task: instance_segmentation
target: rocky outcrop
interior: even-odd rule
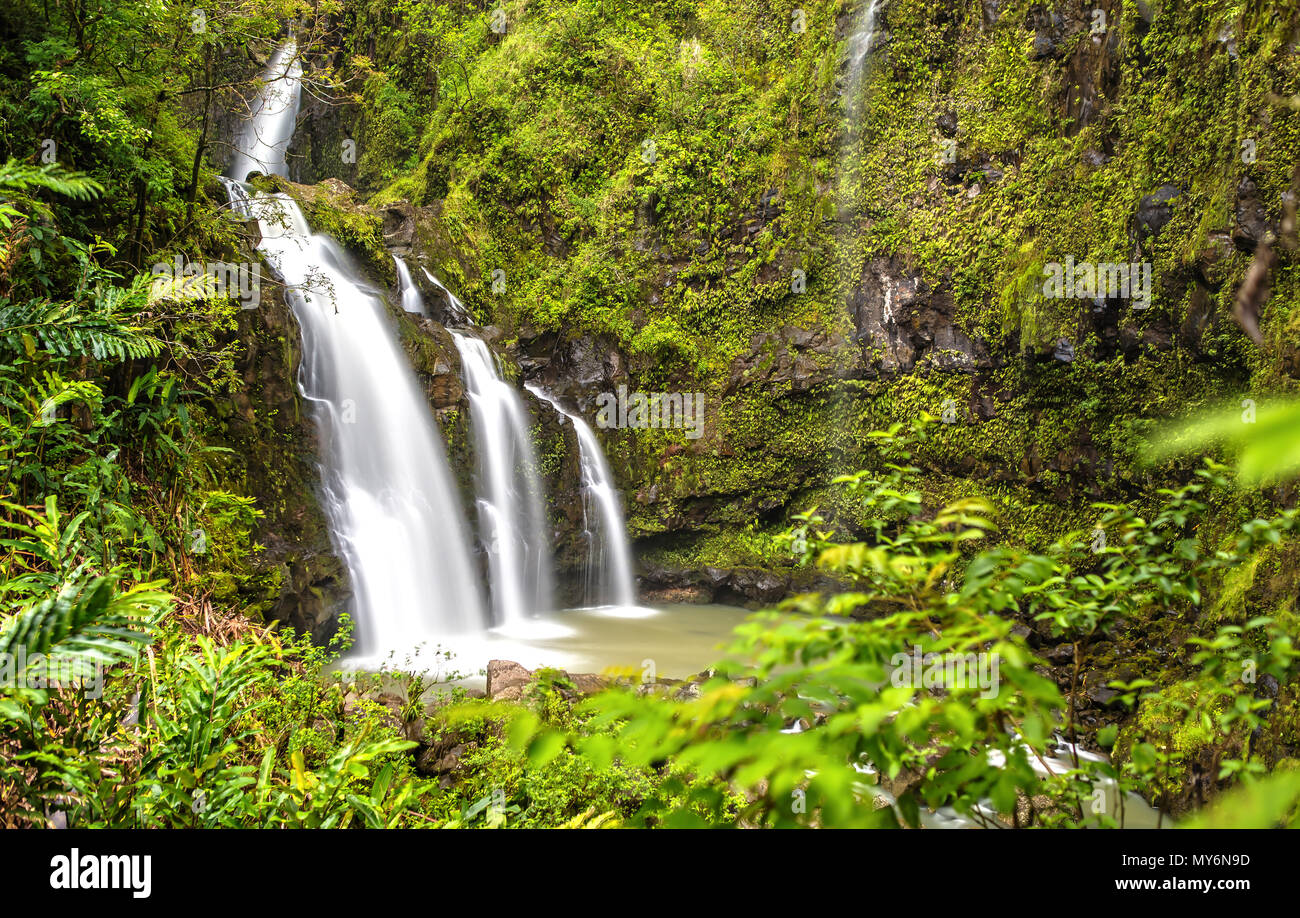
[[[440,421],[449,422],[448,413],[462,411],[467,407],[460,359],[452,335],[441,323],[424,316],[402,313],[395,316],[399,325],[400,340],[411,361],[412,367]]]
[[[1152,193],[1142,198],[1132,220],[1131,231],[1140,244],[1155,236],[1170,222],[1173,216],[1174,201],[1183,193],[1175,186],[1166,184],[1162,186]]]
[[[1276,237],[1277,227],[1270,217],[1263,203],[1256,183],[1249,176],[1243,176],[1238,185],[1234,209],[1235,221],[1230,240],[1240,251],[1253,254],[1261,243],[1269,243]]]
[[[327,179],[337,179],[357,188],[361,182],[360,163],[365,141],[357,136],[363,113],[361,105],[346,98],[332,98],[324,94],[303,92],[297,127],[286,156],[291,180],[307,185],[317,184]]]
[[[486,671],[486,695],[489,700],[519,700],[523,690],[533,678],[532,672],[516,662],[504,660],[489,660]]]
[[[486,670],[486,697],[492,701],[518,701],[522,699],[528,686],[536,680],[538,672],[528,670],[519,663],[506,660],[490,660]],[[548,682],[558,690],[561,696],[569,700],[601,691],[612,684],[612,680],[600,675],[591,673],[571,673],[553,669],[547,673]]]
[[[751,338],[749,352],[733,359],[724,393],[730,394],[747,387],[760,386],[777,398],[807,392],[834,379],[855,375],[858,371],[856,350],[842,335],[822,330],[812,330],[786,326],[774,332],[756,334]]]
[[[385,245],[389,250],[399,254],[404,254],[409,251],[416,238],[416,210],[409,202],[401,201],[379,208],[382,223],[382,232]]]
[[[738,606],[754,609],[771,607],[791,593],[808,592],[832,592],[843,589],[846,585],[824,574],[804,568],[793,568],[784,571],[750,567],[721,567],[679,568],[643,561],[638,570],[638,592],[643,602],[714,604]]]
[[[992,357],[983,341],[971,339],[956,323],[954,297],[942,284],[936,288],[919,275],[905,271],[895,258],[875,257],[865,263],[859,284],[852,292],[849,304],[858,343],[864,350],[863,361],[868,367],[882,375],[911,371],[923,362],[939,370],[965,372],[992,366]]]
[[[600,393],[614,391],[619,384],[628,384],[631,379],[628,360],[616,343],[607,336],[571,336],[552,331],[540,331],[526,326],[518,329],[517,359],[528,378],[564,402],[583,412],[594,410],[595,400]]]

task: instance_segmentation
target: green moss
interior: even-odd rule
[[[767,544],[796,511],[816,505],[844,532],[861,525],[860,511],[827,483],[832,476],[879,464],[869,432],[928,414],[947,419],[916,452],[927,504],[983,495],[992,501],[1001,541],[1034,549],[1095,523],[1094,501],[1126,502],[1144,512],[1158,504],[1160,488],[1190,475],[1192,461],[1149,462],[1144,449],[1164,420],[1235,394],[1293,387],[1300,270],[1284,258],[1263,323],[1272,348],[1257,354],[1231,319],[1232,301],[1250,257],[1212,240],[1232,228],[1238,183],[1248,176],[1275,218],[1300,138],[1300,114],[1264,96],[1300,90],[1300,68],[1284,18],[1204,0],[1160,5],[1149,25],[1130,4],[1113,12],[1107,42],[1062,35],[1057,57],[1034,59],[1033,0],[1006,0],[990,22],[979,4],[900,0],[885,5],[882,38],[865,71],[857,120],[845,117],[843,39],[861,5],[839,0],[802,4],[807,31],[788,28],[794,3],[636,0],[611,16],[605,4],[581,0],[557,16],[510,4],[507,34],[490,35],[481,17],[416,2],[400,14],[407,39],[384,39],[371,59],[355,62],[375,136],[419,135],[409,148],[371,151],[377,202],[406,198],[423,207],[419,243],[483,323],[615,342],[626,358],[632,389],[705,392],[708,422],[699,441],[668,430],[602,432],[616,479],[626,484],[629,527],[651,561],[680,566],[785,565]],[[1209,586],[1202,623],[1195,609],[1154,617],[1091,662],[1105,673],[1133,661],[1164,683],[1186,675],[1185,639],[1202,628],[1267,612],[1294,629],[1297,558],[1283,545]],[[877,341],[856,342],[850,305],[860,299],[868,266],[878,258],[942,294],[956,328],[988,351],[988,363],[953,372],[932,354],[906,373],[871,376],[885,354]],[[1156,284],[1150,310],[1120,302],[1118,320],[1094,323],[1091,304],[1043,297],[1043,266],[1068,256],[1089,261],[1151,261]],[[812,354],[819,380],[807,390],[770,378],[785,355],[772,334],[787,326],[839,335],[846,343],[834,357]],[[1198,533],[1203,547],[1220,546],[1277,496],[1206,494],[1212,512]],[[1179,188],[1169,224],[1155,237],[1137,240],[1133,216],[1141,200],[1165,183]],[[1145,711],[1142,728],[1172,728],[1180,754],[1191,755],[1199,734]],[[939,116],[955,115],[955,163],[944,163]],[[420,36],[438,44],[437,89],[430,90]],[[548,475],[565,463],[562,442],[539,444]],[[386,13],[361,5],[355,31],[362,38]],[[1069,364],[1049,357],[1061,337],[1076,347]],[[1257,162],[1242,161],[1241,139],[1257,140]],[[1081,119],[1076,83],[1095,88]],[[790,285],[794,270],[805,272],[802,293]],[[1231,27],[1235,54],[1217,37]],[[754,366],[733,376],[738,357]]]
[[[357,210],[349,211],[338,207],[318,197],[305,205],[305,215],[314,230],[331,236],[347,249],[362,258],[368,270],[377,276],[389,281],[394,281],[392,261],[383,242],[382,224],[379,218],[372,213]]]

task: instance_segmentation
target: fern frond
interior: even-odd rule
[[[146,644],[151,640],[151,627],[170,604],[170,597],[156,589],[157,584],[142,585],[123,593],[118,592],[115,577],[100,576],[67,585],[57,593],[16,614],[0,634],[0,653],[16,654],[21,647],[29,659],[35,654],[58,654],[108,665],[133,657],[139,645]]]
[[[43,189],[75,200],[86,201],[96,197],[105,190],[102,184],[87,175],[67,170],[57,164],[34,166],[22,163],[12,158],[0,165],[0,194],[11,195],[15,193],[23,194],[36,189]]]
[[[144,278],[125,288],[107,287],[98,290],[94,305],[88,309],[74,302],[55,303],[47,300],[36,300],[18,303],[0,300],[0,349],[32,356],[38,349],[64,357],[89,356],[101,361],[118,361],[156,356],[161,351],[162,343],[139,326],[130,323],[126,315],[144,296]]]

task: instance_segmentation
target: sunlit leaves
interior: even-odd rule
[[[1167,426],[1149,449],[1153,458],[1164,458],[1172,455],[1221,445],[1236,455],[1238,479],[1245,485],[1256,485],[1273,480],[1291,477],[1300,469],[1300,401],[1280,396],[1259,400],[1246,399],[1240,404],[1203,415],[1179,426]]]

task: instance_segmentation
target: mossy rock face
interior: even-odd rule
[[[1107,10],[1108,30],[1094,42],[1092,4],[1057,4],[1050,14],[1017,3],[977,15],[956,14],[944,4],[898,1],[883,9],[876,53],[864,73],[858,127],[845,128],[841,48],[814,27],[802,38],[763,37],[763,51],[808,92],[795,104],[800,127],[789,129],[790,96],[742,70],[698,89],[684,72],[647,90],[600,101],[583,94],[609,78],[597,63],[547,80],[551,35],[544,21],[525,14],[511,27],[525,45],[489,44],[475,62],[483,93],[469,113],[460,102],[431,107],[423,162],[375,200],[410,197],[418,214],[415,248],[468,300],[480,319],[517,332],[526,378],[569,393],[584,411],[598,390],[705,391],[710,405],[709,434],[694,444],[658,432],[610,431],[605,443],[628,499],[632,530],[643,541],[732,533],[757,518],[774,523],[821,489],[817,480],[871,461],[869,430],[925,412],[954,419],[927,459],[936,495],[988,490],[1004,495],[1015,536],[1040,539],[1045,507],[1130,497],[1140,419],[1202,400],[1246,378],[1241,343],[1222,297],[1246,265],[1230,243],[1231,209],[1220,206],[1224,232],[1205,230],[1206,246],[1178,249],[1176,240],[1206,227],[1218,204],[1240,196],[1234,179],[1213,179],[1213,194],[1189,186],[1182,166],[1161,153],[1203,133],[1213,116],[1158,126],[1169,137],[1153,142],[1144,113],[1165,80],[1194,58],[1207,101],[1219,98],[1226,47],[1177,43],[1199,12]],[[1073,252],[1081,258],[1151,258],[1157,263],[1153,309],[1044,300],[1041,263]],[[706,177],[670,171],[678,151],[703,163],[743,111],[752,144],[727,146],[730,184],[720,195]],[[689,23],[655,10],[656,29],[698,40],[706,54],[749,21],[714,8]],[[585,113],[606,131],[601,146],[553,133],[554,105]],[[825,3],[804,9],[812,26],[835,19],[834,39],[858,27],[857,12]],[[1269,154],[1270,180],[1252,185],[1251,202],[1281,191],[1282,164]],[[660,140],[658,160],[610,155],[622,143],[635,154],[648,133]],[[506,91],[490,74],[512,67],[537,78]],[[401,53],[379,46],[364,65],[383,72]],[[697,101],[713,108],[706,121],[682,122],[678,112]],[[787,337],[792,332],[836,342],[825,354]],[[1266,51],[1266,40],[1237,38],[1242,58]],[[614,111],[646,120],[656,131],[605,120]],[[548,104],[533,87],[543,86],[576,99]],[[687,232],[675,217],[683,212],[709,217]],[[931,155],[941,139],[955,141],[950,162]],[[1295,130],[1289,117],[1268,127],[1278,138]],[[582,349],[603,354],[594,379]],[[660,63],[647,56],[631,72],[645,75]],[[418,88],[402,105],[422,104]]]
[[[1103,4],[1107,28],[1095,31],[1094,3],[1006,4],[963,11],[929,0],[899,0],[882,7],[874,53],[853,87],[842,44],[860,24],[861,9],[830,2],[803,7],[808,30],[752,29],[776,14],[747,4],[600,22],[575,9],[591,43],[615,28],[619,50],[603,57],[574,57],[568,30],[524,10],[503,42],[462,34],[473,98],[399,82],[408,65],[404,44],[367,38],[385,22],[358,17],[356,77],[366,87],[359,132],[415,129],[419,144],[387,155],[392,182],[372,196],[377,207],[411,206],[410,251],[466,300],[478,321],[517,335],[524,377],[568,397],[590,420],[593,395],[625,383],[631,390],[707,393],[708,434],[694,443],[654,431],[610,431],[605,439],[638,538],[691,540],[788,515],[829,476],[871,460],[869,430],[925,412],[955,420],[927,459],[937,493],[969,491],[964,481],[1004,493],[1037,539],[1039,507],[1131,497],[1141,421],[1245,384],[1253,370],[1230,314],[1230,291],[1247,267],[1241,248],[1277,219],[1290,168],[1281,152],[1298,133],[1297,118],[1279,109],[1263,120],[1229,104],[1222,89],[1275,65],[1276,23],[1248,18],[1232,27],[1230,41],[1186,42],[1216,15],[1209,2],[1133,9]],[[1131,300],[1050,300],[1042,295],[1043,265],[1069,256],[1092,261],[1152,261],[1152,308],[1137,310]],[[1184,119],[1154,118],[1169,90],[1197,101]],[[1249,165],[1222,155],[1240,136],[1254,136],[1262,155]],[[701,49],[692,61],[660,53],[663,44]],[[414,148],[420,159],[405,170],[397,162]]]
[[[287,151],[288,174],[294,182],[305,185],[316,184],[328,178],[337,178],[355,188],[363,181],[359,165],[363,149],[358,140],[358,126],[363,114],[363,105],[353,101],[325,98],[312,93],[304,93],[301,99],[297,127]],[[320,78],[323,74],[309,70],[308,78]],[[308,61],[310,68],[314,61]]]
[[[723,594],[701,571],[765,571],[794,591],[815,582],[770,544],[794,512],[816,505],[847,535],[863,532],[860,512],[827,482],[877,461],[869,432],[930,414],[944,422],[916,456],[928,505],[979,494],[993,501],[1003,540],[1041,550],[1065,529],[1092,525],[1092,500],[1153,506],[1158,489],[1189,470],[1144,465],[1141,446],[1155,419],[1281,382],[1294,373],[1297,275],[1289,255],[1276,273],[1263,327],[1272,350],[1257,355],[1232,317],[1232,300],[1260,239],[1277,227],[1300,133],[1300,115],[1265,99],[1300,79],[1285,22],[1254,10],[1229,21],[1211,0],[1175,4],[1001,3],[959,8],[939,0],[895,0],[882,6],[875,50],[855,84],[843,52],[865,6],[829,1],[803,5],[808,29],[795,34],[779,11],[746,2],[602,17],[579,5],[565,22],[522,8],[503,41],[467,28],[440,32],[467,73],[412,82],[411,42],[394,37],[392,12],[358,12],[333,61],[362,88],[360,105],[323,122],[302,151],[322,179],[327,147],[353,135],[366,162],[329,175],[360,189],[368,207],[336,185],[305,206],[391,286],[391,264],[375,238],[406,257],[438,320],[450,321],[443,297],[414,269],[425,265],[464,300],[477,324],[502,330],[492,343],[513,378],[538,384],[594,422],[597,395],[618,391],[703,393],[707,409],[701,438],[674,429],[598,431],[623,492],[645,587],[702,599]],[[1135,659],[1162,680],[1178,679],[1183,640],[1202,627],[1189,613],[1099,641],[1084,668],[1085,734],[1122,717],[1107,702],[1104,685]],[[475,447],[453,347],[435,327],[398,315],[404,341],[443,427],[463,495],[471,494]],[[575,443],[565,425],[527,398],[547,476],[562,567],[582,563]],[[1044,269],[1063,260],[1152,265],[1151,301],[1046,297]],[[1276,612],[1297,568],[1267,560],[1206,604],[1227,622],[1249,605]],[[1239,508],[1216,505],[1209,529],[1232,529]],[[1241,140],[1254,140],[1254,161],[1241,158]]]
[[[791,589],[826,588],[771,545],[794,512],[816,505],[845,536],[863,533],[861,511],[827,482],[877,461],[869,432],[929,414],[944,421],[915,457],[927,506],[976,495],[991,499],[1003,541],[1042,550],[1064,531],[1094,525],[1093,500],[1154,507],[1158,489],[1191,474],[1187,465],[1149,466],[1142,454],[1157,419],[1256,391],[1295,388],[1300,273],[1285,253],[1261,319],[1268,350],[1256,353],[1233,317],[1233,299],[1260,242],[1278,229],[1300,135],[1300,114],[1265,97],[1300,87],[1293,26],[1263,8],[1230,15],[1218,3],[1002,2],[962,7],[943,0],[894,0],[880,7],[873,54],[855,74],[843,52],[868,6],[831,0],[801,5],[807,29],[796,34],[779,11],[746,1],[670,10],[636,4],[609,20],[579,5],[565,21],[522,8],[505,38],[445,31],[468,71],[435,93],[396,77],[411,68],[404,43],[381,40],[386,13],[358,15],[353,35],[368,110],[356,129],[377,138],[414,133],[419,143],[372,159],[376,208],[411,207],[410,252],[466,300],[477,322],[502,328],[506,363],[595,422],[597,395],[618,391],[704,393],[707,413],[701,438],[675,430],[599,430],[626,505],[644,589],[662,599],[768,601],[732,587],[756,570]],[[1212,765],[1229,750],[1202,745],[1195,730],[1117,709],[1107,683],[1140,675],[1166,685],[1188,676],[1189,636],[1264,613],[1293,629],[1298,565],[1284,546],[1214,585],[1202,608],[1163,614],[1091,643],[1080,676],[1077,729],[1088,744],[1101,726],[1123,723],[1117,760],[1140,729],[1170,726],[1182,752],[1162,791],[1175,812],[1217,792]],[[1049,265],[1066,261],[1151,265],[1150,297],[1049,298],[1043,285]],[[1270,765],[1297,757],[1295,686],[1282,686],[1252,753]],[[1241,506],[1217,503],[1202,531],[1207,545],[1293,495],[1282,493]],[[573,468],[575,446],[560,427],[537,441],[551,468]],[[1037,652],[1060,657],[1069,647],[1028,621]],[[1068,691],[1073,663],[1049,656],[1046,672]],[[572,534],[576,505],[559,505]]]

